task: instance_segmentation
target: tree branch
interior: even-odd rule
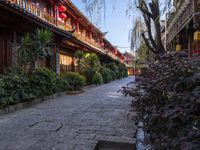
[[[158,54],[152,47],[149,42],[147,38],[146,38],[144,33],[141,34],[141,35],[146,45],[151,52],[156,55]]]
[[[146,24],[148,35],[150,41],[151,41],[153,48],[157,50],[158,48],[158,47],[154,39],[153,38],[151,28],[151,18],[145,14],[143,14],[143,17]]]

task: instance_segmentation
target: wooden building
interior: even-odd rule
[[[52,31],[54,35],[54,47],[56,71],[58,73],[63,70],[74,71],[76,66],[74,62],[74,54],[77,50],[81,50],[89,52],[95,52],[99,57],[102,62],[120,61],[123,62],[125,58],[109,41],[105,39],[105,34],[103,33],[90,22],[78,9],[70,0],[0,0],[0,73],[3,73],[7,68],[13,64],[13,56],[12,49],[9,43],[11,43],[20,39],[24,33],[31,32],[38,28],[48,29]],[[44,65],[49,66],[48,60]]]
[[[175,6],[173,7],[172,12],[167,14],[167,20],[165,28],[165,32],[163,35],[162,39],[166,49],[169,50],[174,50],[179,51],[184,50],[188,51],[188,52],[191,57],[197,55],[195,54],[200,54],[200,5],[200,1],[198,0],[174,0],[173,5]]]
[[[135,66],[135,58],[133,54],[129,52],[125,52],[124,55],[125,59],[124,62],[126,66],[128,73],[129,76],[134,75],[135,75],[136,71]]]

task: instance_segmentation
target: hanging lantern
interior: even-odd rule
[[[60,18],[63,20],[67,18],[67,15],[64,13],[60,13],[59,15],[59,19]]]
[[[67,10],[65,6],[62,5],[58,8],[59,12],[63,12]]]
[[[115,55],[119,54],[117,53],[119,52],[115,51]]]
[[[199,41],[200,39],[200,31],[196,31],[194,34],[194,39],[195,41]]]
[[[179,52],[181,51],[181,45],[177,44],[176,47],[176,51]]]

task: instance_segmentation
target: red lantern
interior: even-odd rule
[[[66,17],[68,16],[64,13],[60,13],[59,16],[59,18],[64,19],[68,18]]]
[[[62,5],[58,8],[59,12],[63,12],[67,10],[65,6]]]
[[[115,51],[115,55],[119,54],[117,53],[119,52]]]

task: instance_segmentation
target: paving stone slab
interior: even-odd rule
[[[130,115],[131,108],[130,104],[132,99],[124,96],[117,91],[129,82],[134,79],[130,77],[122,80],[115,81],[107,84],[96,87],[85,89],[85,92],[77,95],[64,95],[51,100],[45,101],[31,107],[22,109],[9,114],[0,116],[0,150],[94,150],[99,140],[104,140],[116,142],[130,143],[134,144],[134,136],[136,129],[135,124]]]

